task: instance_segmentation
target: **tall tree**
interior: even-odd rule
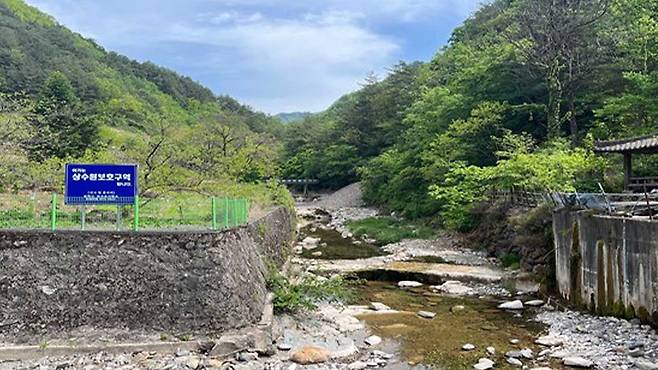
[[[521,53],[532,71],[541,75],[546,85],[547,95],[546,109],[547,119],[547,135],[550,140],[561,136],[562,124],[568,121],[573,142],[577,141],[578,129],[575,100],[579,90],[603,62],[608,50],[598,37],[597,25],[608,13],[611,0],[523,0],[516,6],[516,20],[508,31],[509,39]]]

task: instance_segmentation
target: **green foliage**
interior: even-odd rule
[[[358,236],[367,236],[376,240],[379,245],[384,245],[398,242],[406,238],[414,238],[427,239],[431,238],[434,234],[433,230],[427,226],[417,222],[411,222],[388,217],[372,217],[359,220],[348,221],[347,225],[354,234]]]
[[[503,267],[506,268],[515,269],[519,269],[520,267],[520,257],[515,253],[507,253],[500,257],[500,261]]]
[[[325,278],[314,275],[307,275],[294,280],[287,278],[274,268],[270,266],[270,270],[267,283],[268,289],[273,292],[274,296],[273,305],[276,313],[289,313],[316,308],[317,302],[327,301],[331,302],[335,301],[348,302],[354,299],[354,292],[349,283],[345,278],[338,276],[330,278]]]

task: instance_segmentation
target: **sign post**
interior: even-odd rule
[[[117,231],[121,227],[121,206],[128,204],[136,204],[138,191],[137,184],[137,164],[67,164],[65,182],[65,205],[80,205],[81,219],[81,229],[86,229],[86,205],[117,205]]]

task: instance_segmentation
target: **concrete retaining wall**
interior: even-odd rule
[[[168,333],[218,332],[258,322],[265,302],[267,262],[282,263],[287,256],[294,234],[294,215],[280,207],[257,221],[246,226],[221,232],[98,232],[60,231],[54,233],[42,231],[0,231],[0,342],[26,335],[48,335],[82,327],[103,328],[125,328]]]
[[[556,273],[558,289],[562,296],[575,304],[585,307],[600,314],[633,317],[638,317],[646,322],[658,324],[658,221],[650,221],[595,215],[587,211],[573,212],[565,209],[556,211],[553,216],[553,223],[556,252]]]

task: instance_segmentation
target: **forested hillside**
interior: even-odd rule
[[[453,32],[450,42],[428,63],[397,64],[381,82],[373,76],[367,78],[361,90],[343,97],[328,110],[289,127],[285,141],[287,157],[283,172],[290,176],[319,178],[323,184],[336,187],[361,179],[368,201],[414,217],[441,215],[444,223],[457,228],[468,228],[471,222],[469,206],[484,198],[487,188],[518,186],[536,190],[562,190],[597,191],[599,181],[610,191],[621,190],[620,158],[599,158],[590,151],[594,140],[625,137],[658,131],[658,0],[596,0],[574,1],[497,0],[484,6]],[[637,166],[638,174],[658,167],[655,158],[646,157]]]
[[[135,162],[140,164],[142,194],[155,196],[174,190],[180,191],[213,192],[222,184],[237,182],[255,182],[273,177],[276,169],[270,163],[280,152],[277,138],[284,126],[276,119],[259,113],[227,96],[218,97],[197,82],[149,62],[140,63],[104,49],[91,40],[86,39],[58,24],[54,19],[19,0],[0,0],[0,153],[3,159],[0,164],[0,189],[16,191],[25,190],[60,190],[63,163],[73,161],[112,162]]]

